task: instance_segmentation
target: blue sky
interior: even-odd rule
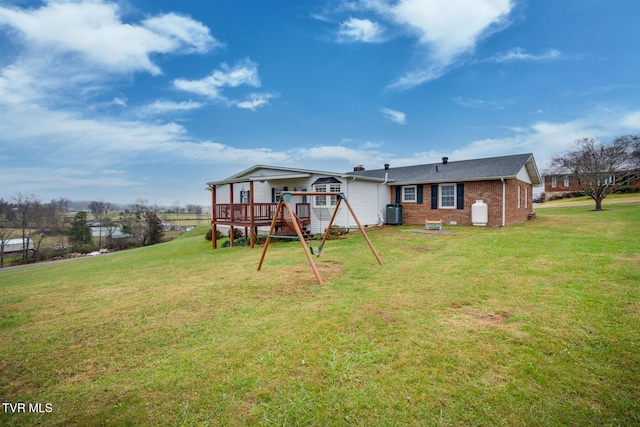
[[[397,0],[274,1],[60,0],[42,1],[0,0],[0,197],[7,199],[18,193],[38,195],[44,201],[59,197],[129,203],[140,197],[154,203],[209,204],[205,182],[219,180],[257,164],[346,172],[360,164],[370,169],[434,162],[445,156],[455,160],[532,152],[542,173],[551,155],[568,149],[576,139],[589,136],[607,141],[618,135],[640,133],[640,34],[637,30],[640,3],[636,0],[529,1],[519,0]]]

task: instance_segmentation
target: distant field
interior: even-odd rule
[[[591,212],[589,205],[537,210],[536,220],[504,228],[444,227],[450,234],[426,234],[407,232],[411,227],[388,227],[368,232],[385,265],[379,267],[361,235],[329,241],[317,261],[325,285],[317,285],[298,242],[278,243],[270,248],[261,272],[256,271],[262,247],[210,250],[205,224],[169,243],[92,258],[0,271],[0,397],[6,404],[0,414],[2,426],[171,425],[237,426],[252,425],[295,425],[574,426],[640,425],[640,203],[606,203],[604,212]],[[36,413],[11,411],[21,402]]]

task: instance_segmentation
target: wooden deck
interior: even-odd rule
[[[277,203],[253,203],[253,216],[251,210],[251,204],[245,203],[227,203],[223,204],[216,204],[211,224],[244,227],[249,227],[270,226],[273,220],[276,211]],[[310,223],[310,203],[299,203],[295,205],[295,214],[302,225]],[[280,225],[292,222],[287,212],[283,210],[280,213],[278,221]]]

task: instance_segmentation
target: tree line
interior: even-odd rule
[[[64,198],[54,199],[47,203],[43,202],[35,195],[18,194],[7,200],[0,198],[0,268],[5,267],[5,260],[8,256],[9,241],[16,240],[22,243],[20,252],[12,252],[11,256],[13,264],[23,264],[53,257],[69,251],[87,253],[100,248],[123,249],[130,247],[152,245],[160,242],[165,232],[159,213],[164,210],[159,206],[150,204],[145,200],[140,198],[120,211],[122,207],[101,200],[88,202],[88,209],[79,211],[70,219],[69,212],[72,202]],[[55,240],[55,249],[41,249],[42,243],[46,236]],[[202,206],[186,205],[198,214],[202,213]],[[99,229],[97,237],[92,235],[92,224]],[[65,246],[65,237],[69,247]]]

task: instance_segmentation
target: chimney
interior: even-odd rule
[[[387,163],[385,164],[384,165],[384,170],[389,170],[389,166],[391,166]]]
[[[442,164],[447,164],[448,162],[448,157],[443,157],[442,160]]]
[[[359,165],[353,168],[353,170],[354,172],[365,171],[365,169],[363,165]]]

